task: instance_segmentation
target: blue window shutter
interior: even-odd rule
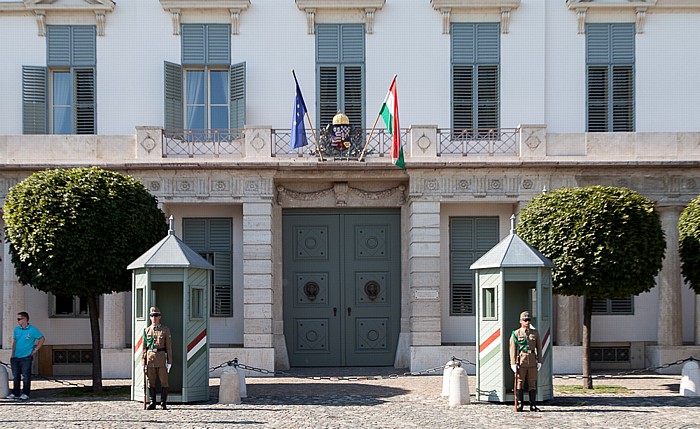
[[[341,53],[340,58],[340,62],[351,62],[364,63],[365,59],[365,32],[363,24],[345,24],[340,26],[341,42],[340,49]]]
[[[246,62],[230,65],[230,128],[244,129],[246,120]]]
[[[183,241],[194,250],[198,252],[203,252],[207,250],[206,231],[206,219],[202,218],[183,218]]]
[[[197,24],[183,24],[181,33],[182,65],[204,65],[206,62],[206,52],[205,25]]]
[[[71,26],[55,26],[51,25],[47,27],[47,64],[49,67],[56,66],[71,66]]]
[[[588,64],[609,64],[611,60],[610,44],[611,46],[610,28],[610,24],[586,24],[586,50],[587,56],[586,60]]]
[[[635,122],[634,113],[634,71],[632,66],[620,65],[612,65],[612,83],[611,87],[612,97],[612,104],[611,108],[612,112],[612,132],[619,132],[633,131]]]
[[[474,24],[460,23],[452,24],[451,33],[451,49],[452,63],[469,64],[474,64],[476,61],[476,27]]]
[[[340,60],[340,25],[319,24],[316,28],[316,44],[317,48],[316,53],[316,59],[317,63],[338,63]]]
[[[476,55],[475,62],[479,64],[498,64],[500,60],[500,24],[496,23],[481,23],[475,24],[476,30]]]
[[[183,107],[183,69],[181,65],[172,63],[166,61],[164,64],[164,115],[165,113],[164,128],[167,130],[180,130],[184,128]]]
[[[338,90],[338,77],[339,79],[338,66],[319,66],[319,92],[318,96],[319,104],[319,128],[324,127],[332,122],[333,117],[337,114],[339,109]]]
[[[23,124],[23,134],[48,134],[47,107],[47,92],[48,88],[47,81],[48,72],[46,67],[22,66],[22,92]]]
[[[230,25],[218,24],[206,25],[206,65],[230,65],[231,61],[231,34]]]
[[[343,111],[349,119],[352,126],[364,128],[364,90],[363,86],[364,78],[363,67],[360,65],[347,65],[342,67],[343,73]]]
[[[597,65],[589,65],[587,76],[587,132],[608,132],[608,102],[609,96],[608,91],[609,73],[609,66]]]
[[[96,65],[96,26],[71,26],[72,34],[72,49],[71,65],[76,66],[81,66],[92,67]]]
[[[454,64],[452,67],[452,126],[456,132],[474,127],[474,66],[468,65]]]
[[[635,38],[636,32],[634,24],[610,24],[611,55],[610,62],[617,64],[633,64],[635,60]]]
[[[499,99],[499,71],[497,65],[477,65],[477,74],[476,127],[482,129],[495,129],[499,127]]]
[[[75,108],[74,121],[74,129],[76,134],[96,134],[96,108],[95,85],[95,72],[94,68],[75,68],[73,71],[74,85],[74,104]]]

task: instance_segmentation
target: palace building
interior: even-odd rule
[[[213,264],[208,341],[212,366],[237,357],[241,363],[270,370],[301,366],[392,366],[417,370],[440,366],[453,357],[477,360],[475,276],[469,265],[510,233],[510,219],[536,195],[557,188],[600,184],[631,188],[656,202],[667,241],[666,256],[655,289],[636,297],[594,301],[592,367],[623,370],[658,366],[700,353],[700,300],[684,282],[680,270],[677,224],[682,209],[700,193],[700,0],[81,0],[0,0],[0,195],[33,172],[52,167],[98,166],[137,177],[175,220],[176,235]],[[44,375],[91,374],[91,338],[85,300],[52,296],[18,283],[5,242],[0,280],[2,321],[0,360],[8,362],[16,313],[24,310],[47,337],[35,370]],[[101,297],[102,360],[104,377],[130,377],[132,341],[131,292]],[[581,372],[582,298],[554,296],[552,319],[554,373]],[[405,171],[391,163],[392,137],[381,118],[374,124],[395,74]],[[309,145],[290,150],[296,89],[294,69],[309,115],[304,121]],[[333,120],[340,111],[350,124],[343,130],[333,128]]]

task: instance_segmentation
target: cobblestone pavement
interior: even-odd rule
[[[217,404],[218,379],[211,379],[211,401],[204,403],[170,405],[169,410],[143,411],[141,403],[128,400],[125,396],[91,399],[56,396],[65,386],[52,381],[34,380],[32,398],[28,401],[0,400],[0,428],[220,428],[238,426],[249,428],[457,428],[675,428],[700,428],[700,399],[679,396],[680,376],[648,374],[593,380],[596,385],[621,385],[632,391],[625,394],[571,394],[555,393],[555,398],[541,405],[542,413],[514,413],[512,404],[474,403],[475,377],[469,377],[472,404],[450,409],[447,399],[440,397],[442,378],[436,375],[360,380],[338,380],[297,378],[303,373],[318,376],[338,375],[343,377],[393,374],[397,370],[379,369],[336,369],[295,371],[297,377],[247,378],[248,397],[236,405]],[[554,378],[555,386],[581,383],[580,379]],[[130,380],[104,380],[104,386],[128,386]],[[70,380],[87,384],[88,380]]]

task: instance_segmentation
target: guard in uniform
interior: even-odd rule
[[[520,328],[513,331],[510,340],[510,361],[513,372],[517,372],[517,381],[516,392],[518,403],[517,411],[521,412],[523,409],[523,394],[526,380],[528,385],[529,395],[530,411],[537,412],[541,410],[536,406],[536,394],[538,371],[541,367],[542,355],[540,336],[536,330],[530,326],[530,315],[528,311],[525,311],[520,314]]]
[[[144,329],[144,337],[142,354],[143,358],[143,364],[147,374],[149,389],[150,403],[146,409],[151,410],[156,409],[156,373],[160,380],[161,386],[161,405],[163,410],[167,410],[168,384],[168,373],[172,363],[173,352],[172,351],[172,340],[169,328],[161,324],[161,313],[158,307],[151,307],[149,314],[151,321],[151,325]]]

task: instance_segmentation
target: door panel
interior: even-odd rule
[[[400,212],[365,213],[342,212],[323,214],[290,212],[283,215],[284,326],[291,366],[387,366],[393,364],[400,324]]]

